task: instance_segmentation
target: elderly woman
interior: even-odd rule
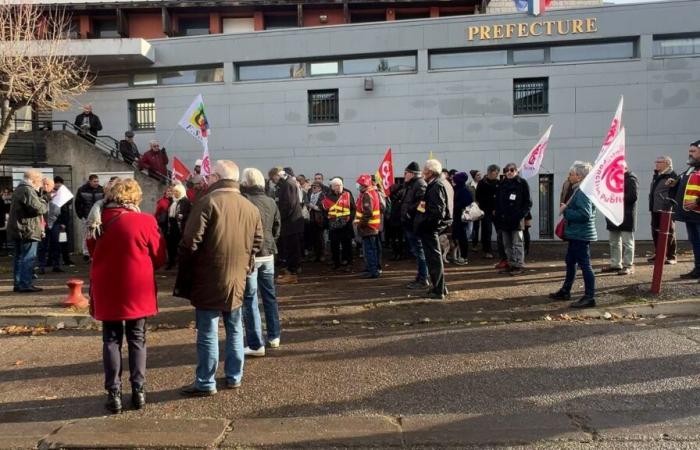
[[[353,260],[352,243],[354,236],[353,222],[355,218],[355,202],[350,191],[344,188],[342,179],[338,178],[333,178],[330,182],[330,191],[325,197],[322,202],[323,206],[328,222],[331,251],[333,263],[333,269],[336,270],[343,266],[351,268]]]
[[[324,235],[325,221],[325,214],[322,207],[324,196],[322,182],[315,181],[311,184],[311,188],[306,202],[306,206],[309,212],[309,221],[307,225],[309,233],[309,237],[315,263],[324,261],[325,243]]]
[[[130,179],[116,181],[111,188],[102,211],[102,229],[92,251],[93,262],[90,273],[91,315],[97,320],[103,321],[103,357],[105,377],[105,388],[108,393],[106,407],[111,413],[118,413],[122,410],[121,387],[122,357],[121,351],[124,333],[128,344],[130,379],[132,391],[131,402],[134,409],[141,409],[145,403],[144,389],[146,365],[146,318],[157,313],[157,289],[153,272],[165,262],[165,244],[159,232],[156,220],[152,215],[141,213],[138,206],[142,199],[142,191],[137,182]]]
[[[574,308],[595,307],[595,279],[590,260],[590,242],[597,240],[595,221],[595,207],[587,196],[579,190],[580,183],[588,175],[592,168],[591,164],[584,162],[575,162],[569,172],[568,178],[572,191],[568,203],[560,204],[560,212],[565,220],[564,237],[568,242],[568,248],[566,256],[566,278],[560,290],[548,296],[554,300],[568,300],[572,297],[570,293],[576,276],[577,266],[581,268],[583,274],[585,289],[585,295],[570,306]]]
[[[243,319],[246,332],[246,346],[243,353],[248,356],[265,356],[265,343],[262,336],[261,321],[257,298],[259,292],[262,299],[267,332],[267,342],[272,349],[280,346],[280,326],[274,279],[274,259],[277,252],[275,241],[279,237],[281,228],[281,218],[279,210],[275,201],[265,194],[265,180],[261,172],[254,168],[247,168],[243,171],[241,185],[241,193],[259,209],[263,228],[263,244],[261,249],[255,256],[255,270],[247,276],[243,302]]]
[[[167,245],[168,262],[166,269],[170,270],[176,265],[178,250],[178,246],[191,209],[191,203],[186,194],[186,190],[184,185],[180,183],[176,183],[171,187],[172,199],[167,211],[167,225],[165,234]]]

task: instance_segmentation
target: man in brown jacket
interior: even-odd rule
[[[209,396],[217,393],[215,378],[218,362],[218,317],[223,314],[226,333],[225,352],[225,388],[232,389],[240,387],[243,372],[244,352],[241,309],[247,274],[254,269],[254,256],[261,248],[263,241],[263,231],[261,219],[258,209],[240,194],[239,187],[239,167],[231,161],[218,161],[210,178],[213,183],[204,197],[194,204],[179,247],[179,266],[174,295],[187,298],[196,309],[197,347],[198,360],[194,384],[182,388],[181,393],[188,396]]]

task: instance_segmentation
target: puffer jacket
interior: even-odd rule
[[[7,226],[7,234],[8,240],[37,241],[41,241],[43,232],[42,221],[42,216],[48,212],[48,205],[46,201],[39,196],[36,190],[28,181],[22,180],[19,185],[15,190],[13,194]]]
[[[595,221],[596,213],[595,207],[588,197],[584,194],[576,187],[566,208],[563,215],[566,221],[564,235],[567,240],[593,241],[597,241],[597,234]]]
[[[75,195],[74,204],[75,211],[77,216],[82,219],[86,219],[88,216],[93,205],[98,201],[104,199],[104,190],[102,186],[97,186],[96,188],[92,188],[88,182],[79,188]]]

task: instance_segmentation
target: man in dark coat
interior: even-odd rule
[[[133,131],[126,131],[125,134],[125,139],[119,142],[119,151],[124,161],[132,166],[134,162],[139,160],[140,156],[137,145],[134,141],[134,135]]]
[[[428,275],[428,268],[425,254],[422,243],[414,230],[414,223],[418,207],[422,202],[426,192],[427,184],[422,175],[420,167],[417,162],[413,161],[407,166],[404,173],[405,184],[403,201],[401,204],[401,222],[404,229],[407,243],[411,252],[415,257],[417,261],[417,273],[414,281],[405,286],[410,289],[422,289],[429,286]]]
[[[524,238],[523,234],[525,218],[529,214],[532,204],[528,182],[519,176],[517,167],[514,163],[510,163],[505,166],[506,177],[500,183],[497,191],[495,209],[495,223],[502,236],[506,255],[508,260],[508,266],[503,268],[499,273],[512,275],[519,275],[523,273],[524,259]]]
[[[452,218],[449,211],[447,192],[441,178],[442,165],[439,161],[432,159],[426,161],[422,172],[427,184],[425,194],[417,208],[414,223],[414,231],[421,241],[424,250],[432,287],[426,294],[427,298],[443,300],[448,293],[444,277],[444,268],[442,256],[442,251],[439,240],[439,235],[452,224]]]
[[[602,269],[601,272],[615,272],[619,275],[628,275],[634,273],[634,255],[635,243],[634,232],[636,228],[637,203],[638,199],[638,177],[626,168],[624,176],[624,215],[623,222],[619,225],[614,225],[610,220],[606,218],[606,223],[609,234],[610,256],[610,262],[609,266]]]
[[[475,199],[480,208],[484,213],[481,226],[481,240],[485,258],[490,259],[494,258],[492,250],[492,234],[495,215],[496,196],[499,184],[500,167],[495,164],[490,164],[487,169],[486,176],[479,181],[476,188]],[[501,252],[501,248],[499,246],[499,254],[503,253],[501,256],[501,260],[505,259],[505,251]]]
[[[74,209],[76,214],[82,223],[83,232],[83,236],[87,236],[87,219],[93,205],[98,201],[104,199],[104,189],[99,183],[99,179],[98,175],[90,174],[87,182],[77,190],[74,200]],[[82,238],[82,250],[83,258],[86,262],[90,260],[89,252],[86,244],[86,240]]]
[[[672,204],[669,195],[670,187],[666,181],[670,179],[676,180],[677,175],[673,169],[672,160],[669,156],[661,156],[656,158],[654,173],[650,189],[649,200],[649,210],[651,213],[651,221],[652,235],[655,249],[658,240],[662,211],[672,211]],[[665,257],[665,264],[677,264],[676,253],[677,244],[675,233],[675,223],[671,217]],[[655,256],[648,257],[648,262],[654,262]]]
[[[297,273],[301,262],[302,254],[302,242],[305,222],[304,221],[302,210],[302,204],[299,193],[299,188],[294,178],[294,174],[291,168],[287,168],[278,174],[279,178],[277,185],[278,204],[281,217],[281,232],[280,237],[286,264],[287,273],[281,275],[278,279],[278,284],[293,284],[298,282]]]
[[[83,108],[83,112],[76,116],[74,123],[75,126],[79,128],[79,135],[89,142],[94,143],[98,132],[103,129],[99,117],[92,112],[92,105],[86,104]]]
[[[681,275],[681,278],[688,279],[696,279],[700,278],[700,187],[700,144],[700,140],[690,143],[689,154],[687,162],[688,168],[679,178],[667,182],[671,188],[669,193],[675,200],[676,204],[674,212],[674,218],[676,221],[685,222],[687,231],[688,239],[692,245],[694,258],[694,268],[688,273]]]

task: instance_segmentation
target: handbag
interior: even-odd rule
[[[483,218],[485,214],[484,214],[483,210],[481,210],[476,202],[472,202],[469,206],[465,207],[462,214],[461,219],[462,222],[470,222],[477,221]]]
[[[556,224],[555,229],[555,236],[562,240],[565,240],[565,234],[564,236],[565,231],[566,221],[564,217],[561,217],[558,223]]]

